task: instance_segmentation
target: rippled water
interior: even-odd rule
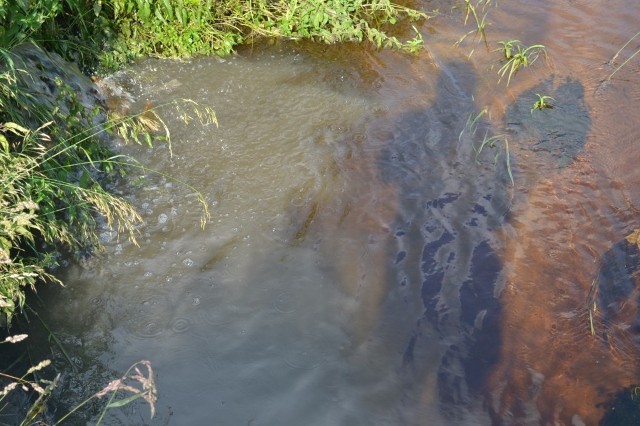
[[[139,248],[103,230],[107,251],[89,267],[69,266],[63,277],[68,286],[47,292],[46,322],[63,343],[75,366],[72,372],[61,354],[56,365],[67,372],[57,396],[61,411],[103,386],[139,359],[150,359],[158,377],[157,417],[151,422],[143,403],[111,411],[108,424],[343,425],[598,424],[612,395],[636,382],[638,368],[637,253],[624,239],[638,224],[639,177],[637,169],[640,104],[638,61],[632,62],[608,82],[603,82],[615,66],[606,62],[639,28],[640,6],[633,1],[565,1],[507,1],[490,10],[489,45],[510,38],[547,45],[549,56],[515,75],[510,86],[497,83],[496,54],[470,35],[457,49],[452,46],[465,31],[460,10],[450,10],[449,2],[424,2],[425,9],[441,8],[437,18],[421,25],[427,49],[415,57],[358,46],[295,45],[248,48],[232,58],[173,62],[147,60],[110,79],[110,84],[123,90],[112,102],[132,110],[186,97],[215,107],[220,126],[182,125],[169,108],[164,113],[172,132],[173,157],[166,145],[121,148],[155,171],[132,176],[118,188],[144,215]],[[475,149],[485,136],[504,135],[509,142],[510,164],[515,184],[510,185],[503,144],[476,157]],[[555,109],[530,112],[537,93],[553,96]],[[200,227],[202,208],[191,188],[202,192],[212,216],[204,229]],[[597,301],[592,337],[586,302]],[[486,108],[491,112],[480,119],[473,134],[467,122]],[[77,421],[99,410],[95,405]]]

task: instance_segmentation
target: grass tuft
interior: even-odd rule
[[[505,62],[498,72],[500,76],[498,83],[507,75],[507,87],[510,83],[511,79],[519,70],[530,66],[542,55],[547,56],[546,47],[540,44],[529,46],[525,46],[518,40],[499,41],[501,48],[497,50],[502,52]]]

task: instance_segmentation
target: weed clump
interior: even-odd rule
[[[414,52],[421,48],[424,40],[414,26],[415,36],[403,42],[386,30],[401,20],[418,20],[428,17],[425,13],[384,0],[276,0],[222,0],[218,1],[170,0],[108,0],[93,2],[74,0],[40,0],[32,2],[9,0],[0,4],[0,47],[15,46],[26,40],[35,40],[47,49],[57,52],[67,59],[78,62],[85,69],[111,70],[141,56],[184,57],[208,55],[229,55],[240,45],[259,38],[310,39],[325,43],[369,41],[377,47],[396,48]]]
[[[354,0],[268,1],[264,0],[242,1],[188,1],[180,2],[145,0],[111,0],[108,14],[113,22],[117,22],[117,35],[112,49],[101,56],[102,63],[108,67],[122,63],[139,56],[186,57],[197,55],[227,55],[233,52],[237,46],[260,37],[294,39],[311,39],[325,43],[367,40],[379,48],[386,47],[415,51],[422,43],[421,34],[414,28],[416,36],[404,43],[381,29],[384,24],[394,24],[403,18],[416,20],[427,16],[423,13],[394,4],[388,0]]]

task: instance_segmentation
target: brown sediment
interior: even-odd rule
[[[592,231],[590,223],[577,220],[583,214],[578,206],[572,205],[571,192],[557,183],[571,178],[571,170],[542,182],[531,191],[527,204],[519,213],[513,227],[505,231],[506,261],[509,266],[506,286],[501,296],[504,322],[499,362],[491,375],[488,383],[489,397],[495,420],[500,423],[521,424],[539,420],[541,424],[570,424],[575,415],[586,424],[597,424],[604,414],[603,402],[614,392],[634,383],[638,369],[639,352],[622,329],[623,323],[613,324],[606,322],[597,310],[593,316],[595,334],[591,332],[587,298],[591,285],[598,275],[599,263],[596,259],[590,264],[584,265],[584,252],[590,253],[591,245],[579,237]],[[631,298],[626,309],[637,315],[639,310]],[[596,251],[603,252],[603,248],[597,246]]]

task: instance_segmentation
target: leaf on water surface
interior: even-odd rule
[[[640,250],[640,229],[635,229],[631,234],[626,237],[626,240],[631,244],[637,245]]]

